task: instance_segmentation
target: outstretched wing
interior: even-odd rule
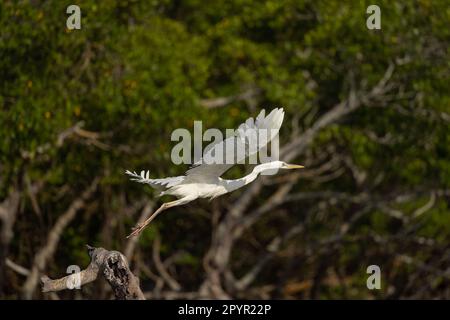
[[[278,133],[284,118],[284,110],[281,108],[276,108],[270,112],[266,117],[263,109],[255,120],[252,118],[247,119],[246,122],[241,124],[236,131],[235,135],[227,138],[216,144],[204,153],[203,157],[190,168],[186,173],[186,177],[192,181],[203,181],[219,177],[227,171],[237,163],[242,163],[248,157],[256,155],[261,149],[267,147],[267,145]],[[220,164],[214,163],[208,159],[214,159],[217,154],[222,155],[220,158],[222,160]],[[264,130],[265,139],[258,141],[258,132]],[[237,150],[242,150],[245,152],[237,152]],[[234,146],[231,150],[229,146]],[[228,160],[232,159],[232,161],[225,161]]]
[[[149,176],[149,171],[146,172],[142,170],[140,175],[135,172],[132,172],[128,170],[125,173],[130,176],[132,181],[135,181],[140,183],[147,184],[156,189],[167,189],[176,185],[177,185],[183,181],[185,177],[184,176],[170,177],[158,179],[150,179]]]

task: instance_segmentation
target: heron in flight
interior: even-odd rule
[[[220,141],[203,154],[203,158],[198,161],[182,176],[170,177],[158,179],[151,179],[148,171],[143,171],[139,174],[127,170],[126,174],[130,176],[131,180],[146,184],[162,192],[158,196],[167,195],[175,196],[179,200],[163,203],[147,220],[135,226],[129,237],[138,235],[159,213],[172,207],[183,205],[199,198],[207,198],[212,199],[243,187],[252,182],[261,174],[272,172],[278,169],[299,169],[304,167],[300,165],[288,164],[282,161],[273,161],[256,165],[251,173],[239,179],[229,180],[220,177],[236,163],[240,163],[247,157],[253,156],[263,148],[267,147],[268,143],[276,137],[283,121],[285,110],[276,108],[265,117],[265,110],[262,110],[255,120],[250,118],[240,125],[235,135]],[[232,151],[234,156],[234,151],[225,147],[231,145],[235,145],[245,151],[233,164],[208,163],[203,160],[226,149],[225,153]],[[259,141],[256,133],[261,131],[267,131],[267,135],[263,142]]]

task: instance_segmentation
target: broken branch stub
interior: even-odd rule
[[[139,286],[139,280],[131,271],[124,255],[117,251],[110,251],[103,248],[96,248],[88,245],[88,253],[91,258],[91,262],[87,268],[77,273],[58,279],[53,280],[45,276],[41,278],[43,284],[42,289],[43,292],[51,292],[64,290],[73,288],[75,278],[79,279],[78,283],[80,286],[92,282],[98,277],[100,272],[107,281],[113,290],[116,299],[121,300],[146,300]]]

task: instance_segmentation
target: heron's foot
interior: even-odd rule
[[[139,235],[144,228],[145,228],[147,224],[143,223],[139,223],[134,227],[132,228],[132,232],[125,238],[128,238]]]

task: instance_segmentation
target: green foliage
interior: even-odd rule
[[[377,84],[390,64],[396,64],[393,77],[398,94],[385,103],[380,99],[320,131],[310,147],[312,155],[318,155],[332,144],[336,153],[350,158],[354,166],[368,175],[367,181],[358,186],[349,167],[338,179],[322,183],[300,181],[295,191],[320,191],[324,189],[351,194],[363,191],[374,195],[450,188],[450,141],[449,120],[443,121],[441,115],[450,113],[449,68],[450,13],[447,1],[378,1],[382,11],[382,30],[372,31],[366,28],[367,1],[215,1],[207,4],[203,1],[77,1],[82,11],[82,30],[66,30],[66,1],[10,1],[0,3],[0,199],[5,198],[13,188],[23,187],[25,175],[33,182],[45,181],[45,186],[38,196],[41,216],[34,214],[31,198],[24,193],[11,252],[26,265],[33,259],[22,252],[34,253],[46,240],[45,233],[97,175],[101,177],[101,186],[83,219],[78,219],[63,233],[57,265],[77,261],[88,264],[83,244],[96,242],[103,246],[122,248],[127,228],[135,222],[140,205],[130,214],[132,205],[157,193],[127,181],[123,170],[149,169],[154,177],[182,174],[186,166],[174,166],[170,160],[170,133],[177,128],[192,129],[193,120],[202,120],[207,127],[232,128],[261,108],[285,107],[287,113],[281,133],[281,143],[287,142],[297,123],[299,135],[309,129],[316,120],[349,95],[350,90],[365,92]],[[184,214],[184,209],[174,210],[142,234],[138,244],[147,260],[157,233],[163,238],[161,253],[163,258],[178,250],[184,251],[175,262],[191,286],[202,279],[202,257],[209,244],[211,224],[209,220],[210,204],[200,203],[194,213]],[[298,206],[286,206],[287,214],[273,224],[272,216],[262,221],[241,240],[247,244],[234,250],[236,260],[257,257],[253,243],[266,243],[302,218],[310,229],[297,243],[302,246],[329,236],[358,209],[357,204],[339,204],[327,210],[328,215],[307,220]],[[372,210],[354,226],[336,261],[353,277],[348,283],[357,290],[350,294],[339,286],[325,290],[319,297],[368,297],[364,287],[366,257],[356,236],[391,235],[401,229],[400,223],[375,206]],[[437,198],[434,208],[421,217],[416,235],[435,239],[440,245],[450,241],[448,198]],[[201,105],[201,99],[235,95],[256,88],[260,90],[256,106],[237,99],[225,107],[208,110]],[[403,203],[396,208],[407,215],[427,202],[428,197]],[[255,263],[250,259],[232,266],[242,275]],[[317,259],[303,267],[306,274],[311,274],[323,258],[319,253]],[[262,204],[275,190],[270,187],[254,201]],[[85,134],[63,134],[78,124]],[[277,274],[268,272],[266,280],[278,283]],[[314,206],[313,201],[305,201],[305,208]],[[375,250],[372,257],[380,258],[383,254]],[[229,203],[221,203],[223,212]]]

